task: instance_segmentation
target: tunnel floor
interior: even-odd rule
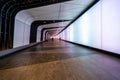
[[[0,80],[120,80],[120,59],[104,54],[100,52],[96,51],[86,48],[78,46],[73,44],[58,40],[50,40],[47,42],[45,42],[38,45],[30,48],[5,57],[0,59]]]

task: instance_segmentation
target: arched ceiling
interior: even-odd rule
[[[87,8],[90,6],[88,5],[90,5],[96,1],[97,0],[69,0],[66,2],[56,3],[54,4],[43,6],[38,7],[34,8],[27,9],[22,11],[23,12],[25,12],[31,15],[34,19],[34,21],[39,20],[46,20],[44,21],[49,20],[54,20],[52,21],[57,20],[68,20],[72,21],[73,20],[81,13]],[[66,26],[68,25],[63,25]],[[29,0],[31,1],[33,0]]]
[[[38,26],[38,29],[45,28],[46,28],[49,27],[47,28],[52,27],[59,27],[64,26],[64,28],[66,24],[67,25],[71,22],[69,21],[62,21],[64,22],[60,21],[62,22],[55,22],[50,24],[46,24]]]
[[[15,16],[18,12],[22,10],[26,12],[33,17],[33,21],[40,20],[54,20],[52,21],[59,20],[69,20],[71,21],[67,24],[63,26],[66,26],[70,25],[74,20],[75,22],[75,20],[79,14],[83,14],[88,8],[92,7],[91,4],[92,6],[93,4],[100,0],[0,0],[0,34],[1,32],[0,37],[1,37],[0,42],[0,49],[1,47],[6,48],[12,48],[13,44],[13,35]],[[6,32],[10,34],[7,36]],[[55,26],[54,24],[53,27]],[[27,20],[26,18],[25,20]]]
[[[48,27],[54,27],[58,26],[56,27],[63,26],[65,27],[72,22],[78,15],[83,13],[88,7],[96,1],[98,0],[70,0],[66,2],[57,3],[45,6],[34,8],[28,9],[23,11],[26,12],[31,15],[34,19],[34,21],[38,21],[38,23],[41,23],[39,27],[43,27],[41,28]],[[54,22],[54,21],[58,21],[56,20],[61,20],[61,22],[57,23],[59,22]],[[45,25],[40,22],[43,21],[46,23]],[[53,19],[53,22],[54,23],[49,23],[49,19],[51,22]],[[65,21],[63,20],[69,20],[67,21],[63,22]],[[33,34],[32,32],[31,34]]]
[[[63,2],[68,1],[70,0],[0,0],[0,49],[5,49],[14,47],[13,46],[13,38],[14,32],[13,34],[14,30],[14,26],[15,18],[16,15],[19,11],[32,8],[37,7],[53,4]],[[5,34],[8,33],[9,33],[9,35]]]
[[[92,3],[96,0],[72,0],[70,1],[59,3],[54,4],[40,7],[28,9],[26,10],[24,10],[34,17],[35,20],[72,20],[84,10]]]
[[[49,38],[57,35],[55,34],[58,33],[60,30],[60,28],[57,29],[51,29],[45,30],[44,37],[44,41],[45,39],[46,41],[48,36]]]
[[[52,36],[56,35],[54,34],[60,31],[59,29],[57,30],[48,30],[48,34],[51,36]]]
[[[41,33],[41,41],[45,38],[43,36],[45,35],[45,31],[54,30],[56,31],[52,33],[55,33],[50,36],[56,35],[56,33],[57,33],[63,29],[63,25],[62,27],[58,26],[60,27],[50,27],[42,28]]]
[[[36,34],[37,36],[37,30],[40,30],[44,28],[55,27],[61,27],[61,26],[69,24],[70,21],[68,20],[40,20],[38,21],[34,21],[31,26],[30,36],[31,34],[30,39],[30,43],[32,43],[36,41],[36,36],[37,38]],[[63,26],[62,30],[64,28]],[[43,36],[43,34],[40,35]],[[43,40],[42,38],[41,41]],[[41,31],[41,33],[42,33],[42,32]]]

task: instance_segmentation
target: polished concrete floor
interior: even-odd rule
[[[55,40],[54,41],[50,40],[49,41],[30,48],[16,53],[6,57],[0,59],[0,80],[120,80],[120,59],[107,55],[97,51],[92,50],[69,43],[63,41]]]

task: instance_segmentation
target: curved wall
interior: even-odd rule
[[[41,30],[40,25],[37,30],[37,40],[36,38],[37,41],[35,42],[40,42],[41,40],[40,41],[41,37]]]
[[[29,44],[30,34],[30,28],[31,24],[33,21],[33,17],[26,12],[25,11],[21,11],[16,15],[15,19],[15,23],[14,36],[13,48],[25,45]]]

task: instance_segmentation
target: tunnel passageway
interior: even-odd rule
[[[104,54],[100,52],[96,51],[76,45],[59,40],[55,39],[57,40],[48,40],[47,42],[41,43],[37,45],[27,49],[23,50],[0,59],[0,80],[120,80],[119,75],[120,77],[120,59]]]

